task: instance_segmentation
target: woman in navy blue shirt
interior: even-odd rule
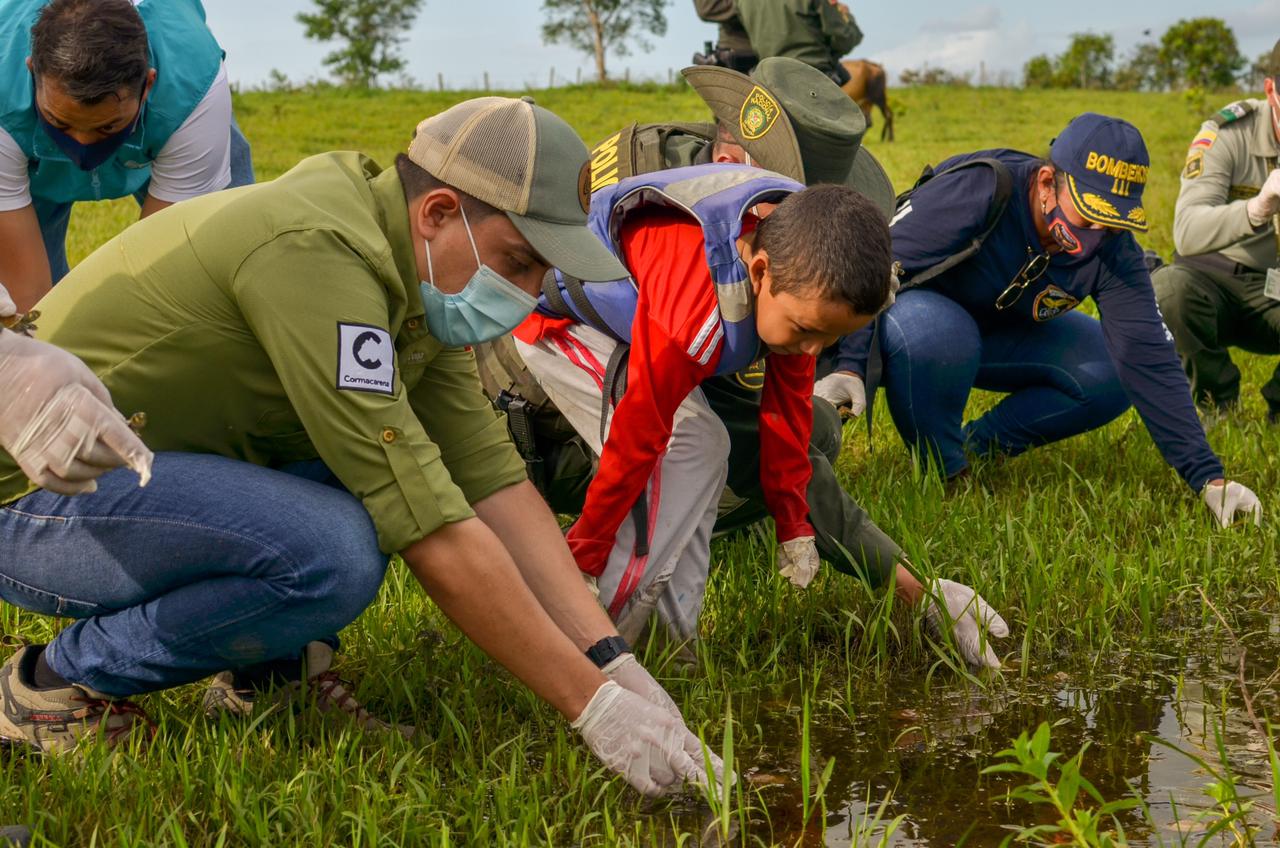
[[[1141,202],[1150,162],[1141,134],[1126,121],[1090,113],[1077,117],[1054,142],[1048,162],[1015,150],[990,150],[952,158],[938,166],[937,176],[918,187],[892,219],[893,253],[902,266],[905,289],[881,318],[877,337],[890,413],[904,440],[937,460],[948,478],[966,472],[969,454],[1016,454],[1105,425],[1134,404],[1164,457],[1226,527],[1239,512],[1260,520],[1261,504],[1248,487],[1225,480],[1221,461],[1209,447],[1169,334],[1158,311],[1144,257],[1132,233],[1147,231],[1147,218]],[[1003,167],[1012,188],[1006,207],[976,254],[914,287],[911,279],[958,253],[986,228],[997,197],[997,173]],[[841,343],[836,371],[864,375],[872,334],[866,331]],[[1007,394],[991,411],[965,424],[961,417],[973,387]],[[1087,297],[1094,297],[1101,321],[1073,310]],[[972,164],[946,173],[951,167],[980,158],[995,160],[999,165]]]

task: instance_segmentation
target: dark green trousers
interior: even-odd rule
[[[842,439],[842,422],[835,406],[815,397],[813,429],[808,450],[813,472],[807,491],[810,523],[814,526],[817,547],[823,560],[842,572],[863,578],[876,587],[886,582],[902,554],[901,548],[887,536],[838,482],[833,465],[839,455]],[[744,502],[728,513],[721,513],[715,527],[716,533],[740,529],[769,516],[760,482],[759,414],[761,394],[754,381],[733,375],[706,380],[701,386],[708,402],[727,428],[731,440],[727,487]]]
[[[1267,355],[1280,354],[1280,302],[1263,294],[1265,274],[1250,272],[1231,274],[1176,261],[1157,270],[1152,277],[1157,299],[1166,324],[1174,336],[1175,346],[1190,381],[1194,398],[1199,405],[1220,408],[1235,404],[1239,398],[1240,371],[1232,361],[1228,348],[1237,347],[1249,352]],[[1280,364],[1261,390],[1273,417],[1280,415],[1280,369]]]
[[[839,571],[863,578],[875,587],[886,583],[903,551],[883,532],[841,486],[832,467],[841,449],[842,423],[836,409],[822,399],[814,399],[814,426],[808,451],[814,471],[807,491],[811,522],[820,556]],[[723,509],[714,529],[717,534],[738,531],[769,517],[760,482],[759,406],[761,373],[740,379],[738,375],[716,378],[702,383],[705,396],[726,427],[731,441],[726,499],[733,506]],[[570,515],[580,514],[594,469],[594,457],[576,435],[569,439],[557,439],[544,432],[538,440],[542,461],[543,492],[555,513]]]

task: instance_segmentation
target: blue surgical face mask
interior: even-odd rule
[[[456,294],[445,294],[435,286],[429,241],[425,242],[428,278],[420,287],[428,327],[432,334],[448,347],[463,347],[492,340],[511,331],[525,319],[537,305],[536,299],[499,275],[481,261],[463,209],[462,218],[478,267],[464,288]]]
[[[84,144],[76,140],[63,131],[55,127],[47,120],[39,107],[34,107],[38,124],[44,132],[71,161],[84,171],[92,171],[110,159],[125,143],[135,131],[141,119],[146,97],[146,91],[144,86],[138,111],[133,120],[124,128],[93,144]]]

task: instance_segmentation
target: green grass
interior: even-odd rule
[[[714,830],[733,835],[735,819],[771,817],[774,837],[793,845],[818,804],[824,763],[816,762],[794,809],[783,809],[760,790],[726,793],[711,810],[690,799],[644,805],[617,779],[609,778],[561,720],[463,639],[430,604],[401,567],[395,567],[378,601],[345,633],[340,667],[375,712],[417,724],[423,733],[416,742],[361,736],[339,722],[274,715],[252,725],[208,721],[198,714],[198,686],[142,698],[161,728],[153,746],[133,757],[92,750],[85,759],[0,759],[0,821],[32,821],[50,843],[62,845],[147,845],[652,844],[699,844],[684,823],[705,813]],[[1101,430],[1005,463],[979,465],[976,484],[950,495],[911,461],[881,409],[873,452],[858,428],[849,428],[840,468],[850,490],[921,569],[974,585],[1007,619],[1014,633],[1002,646],[1014,681],[1066,666],[1106,672],[1110,654],[1170,633],[1216,627],[1197,586],[1228,616],[1280,609],[1276,525],[1215,530],[1206,509],[1165,464],[1133,411]],[[774,573],[770,546],[757,534],[717,542],[703,626],[702,673],[693,676],[656,656],[649,663],[714,749],[720,750],[730,714],[739,769],[762,743],[761,700],[791,701],[796,740],[808,732],[811,708],[857,726],[864,698],[921,680],[941,687],[961,680],[948,657],[923,644],[921,622],[849,578],[824,572],[803,595]],[[928,164],[971,149],[1004,145],[1039,153],[1072,116],[1088,109],[1124,116],[1141,128],[1152,151],[1153,179],[1146,196],[1153,229],[1144,243],[1168,257],[1178,170],[1204,109],[1175,95],[925,89],[896,92],[898,142],[869,142],[901,190]],[[461,94],[382,92],[364,95],[335,92],[247,94],[237,99],[239,120],[254,146],[259,179],[275,177],[303,156],[332,149],[363,149],[385,164],[403,147],[417,120],[465,97]],[[1274,516],[1280,484],[1280,430],[1266,427],[1259,391],[1274,362],[1241,354],[1244,405],[1240,412],[1213,424],[1208,435],[1232,475],[1254,488]],[[590,143],[627,122],[704,118],[694,94],[669,88],[570,89],[536,93],[540,103],[564,115]],[[110,237],[137,214],[130,202],[78,206],[70,229],[73,262]],[[51,637],[61,623],[0,607],[0,631],[38,641]],[[881,800],[866,788],[868,839]],[[1008,737],[986,748],[979,765],[990,764]],[[674,817],[685,831],[669,837],[667,822]],[[992,395],[975,395],[975,410],[992,402]]]

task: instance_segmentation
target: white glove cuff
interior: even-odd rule
[[[605,675],[612,679],[614,675],[621,667],[629,662],[638,662],[633,653],[628,652],[620,654],[600,669]]]
[[[622,691],[622,687],[612,680],[608,680],[599,687],[580,715],[570,723],[570,728],[581,732],[594,716],[607,707],[608,703],[617,697],[618,693]]]

